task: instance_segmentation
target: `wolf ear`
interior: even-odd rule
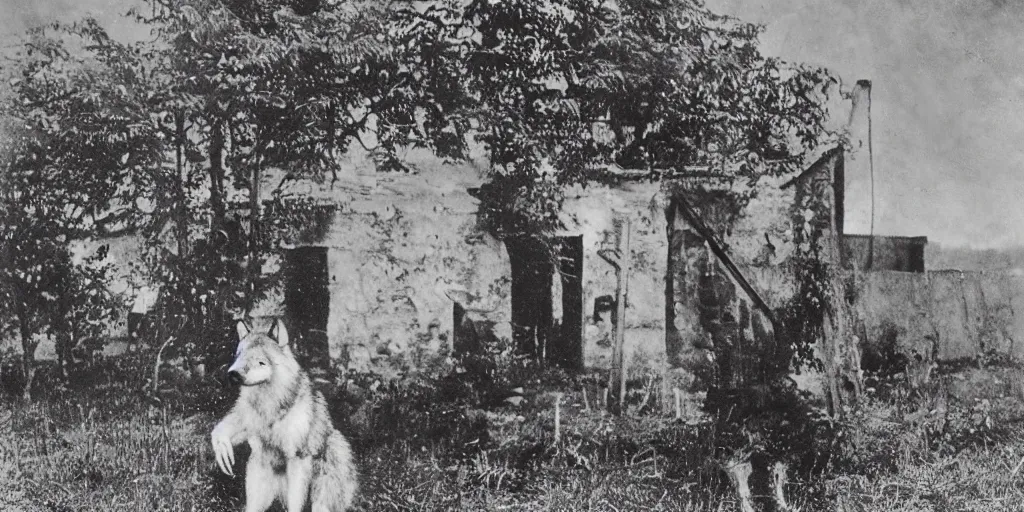
[[[239,321],[236,325],[236,330],[239,340],[245,339],[249,333],[249,329],[243,321]]]
[[[272,325],[269,332],[270,337],[276,340],[280,346],[284,347],[288,345],[289,341],[289,336],[284,324],[281,320],[277,319]]]

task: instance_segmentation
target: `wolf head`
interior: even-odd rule
[[[228,377],[234,383],[244,386],[253,386],[269,382],[279,373],[292,373],[297,363],[288,345],[289,337],[285,326],[278,319],[267,333],[253,332],[241,321],[236,326],[239,341],[233,363],[228,370]]]

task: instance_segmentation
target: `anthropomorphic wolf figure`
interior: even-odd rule
[[[211,437],[217,463],[223,472],[233,476],[234,446],[247,440],[251,449],[245,480],[246,512],[263,512],[279,499],[288,512],[301,512],[308,499],[312,512],[343,512],[350,506],[357,491],[357,475],[348,441],[332,424],[322,394],[312,388],[310,378],[300,367],[288,345],[288,334],[282,323],[276,321],[268,333],[252,332],[240,321],[237,326],[239,341],[234,362],[228,370],[229,378],[242,386],[238,401],[226,417],[213,428]]]

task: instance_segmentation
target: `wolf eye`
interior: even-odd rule
[[[266,362],[262,361],[260,361],[259,364],[261,366],[266,366]]]

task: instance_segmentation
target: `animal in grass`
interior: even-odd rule
[[[310,378],[301,368],[288,344],[288,333],[281,321],[276,321],[268,332],[251,332],[243,322],[236,324],[239,341],[234,360],[228,371],[229,379],[241,386],[239,397],[233,408],[213,429],[211,438],[217,464],[224,473],[233,476],[234,446],[247,441],[252,452],[247,464],[245,482],[246,512],[264,512],[277,500],[290,512],[301,512],[308,502],[312,512],[342,512],[350,507],[358,489],[357,473],[348,441],[332,424],[323,395],[312,388]]]

